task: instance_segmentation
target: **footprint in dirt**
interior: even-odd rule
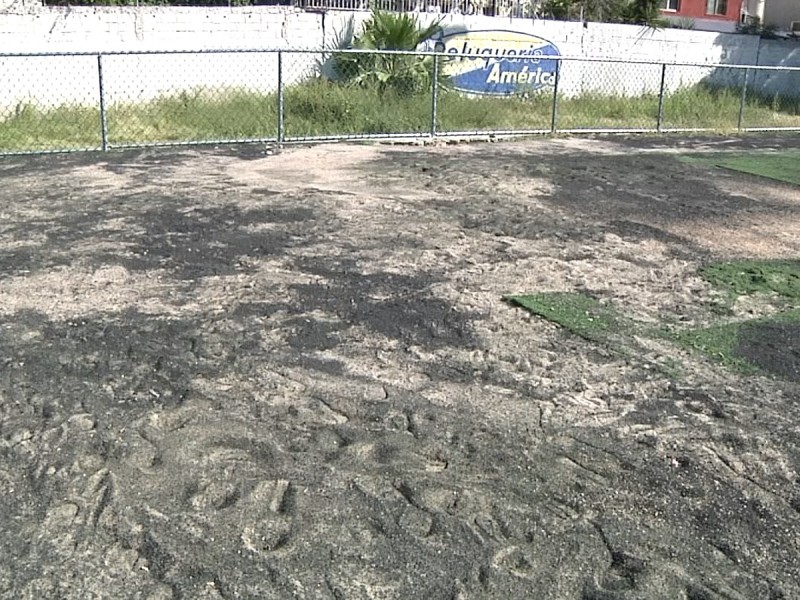
[[[607,567],[608,553],[607,548],[591,526],[585,523],[579,523],[574,528],[559,533],[545,532],[527,542],[518,543],[508,540],[494,552],[487,566],[477,572],[473,587],[480,591],[481,597],[498,597],[502,594],[507,597],[530,597],[531,590],[536,590],[535,598],[543,600],[559,600],[563,598],[581,598],[590,587],[594,573],[602,572]],[[580,573],[563,568],[568,564],[581,565]]]
[[[241,540],[246,549],[257,554],[267,554],[283,548],[290,542],[292,531],[293,490],[289,481],[285,480],[261,481],[243,501],[240,507],[245,524],[242,529]]]

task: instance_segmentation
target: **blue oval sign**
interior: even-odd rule
[[[439,42],[446,54],[456,55],[448,59],[444,67],[446,74],[450,75],[454,88],[467,93],[493,95],[508,95],[527,92],[555,84],[558,61],[546,57],[561,56],[556,46],[547,40],[531,34],[501,30],[468,31],[444,32]],[[480,55],[471,57],[457,56],[463,54]]]

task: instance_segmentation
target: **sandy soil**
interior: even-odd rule
[[[786,330],[762,338],[759,354],[780,353],[781,377],[744,377],[674,348],[652,348],[653,355],[623,359],[501,301],[507,293],[586,289],[644,321],[672,321],[688,326],[710,323],[715,292],[696,275],[699,265],[715,259],[800,256],[800,190],[757,178],[677,163],[675,151],[800,146],[800,137],[768,139],[560,139],[438,147],[320,145],[268,155],[259,147],[191,151],[151,150],[92,156],[7,158],[0,162],[0,495],[0,597],[9,599],[174,598],[446,599],[513,598],[604,600],[800,599],[800,399],[798,331]],[[684,363],[680,380],[651,367],[659,352]],[[760,305],[744,302],[736,310],[757,314]]]

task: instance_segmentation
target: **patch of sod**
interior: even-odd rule
[[[752,373],[761,370],[791,380],[800,381],[800,310],[791,310],[775,316],[693,330],[674,333],[674,340],[685,346],[701,351],[725,365],[741,372]]]
[[[765,373],[800,382],[800,306],[772,316],[740,322],[715,325],[700,329],[674,331],[663,327],[651,327],[629,318],[587,294],[576,292],[558,292],[508,296],[506,300],[550,321],[589,341],[601,344],[621,356],[642,359],[668,376],[679,379],[682,371],[680,362],[674,357],[649,358],[648,344],[641,340],[669,342],[705,354],[725,366],[741,373]],[[729,291],[733,296],[763,292],[773,292],[792,300],[800,300],[800,261],[740,261],[710,265],[702,271],[704,277],[713,284]]]
[[[689,155],[682,157],[683,161],[709,165],[737,171],[800,186],[800,150],[787,150],[779,152],[755,152],[747,154],[738,154],[718,153],[702,155]]]
[[[726,366],[742,372],[756,372],[757,368],[746,360],[734,354],[738,344],[739,336],[739,331],[743,323],[733,323],[723,325],[716,325],[701,329],[675,332],[672,337],[673,341],[690,349],[696,350],[707,355]]]
[[[572,292],[555,292],[526,295],[507,296],[507,300],[557,324],[567,330],[588,340],[598,342],[608,342],[611,336],[622,329],[626,329],[626,323],[623,317],[611,308],[602,304],[596,299],[584,293]]]
[[[610,306],[602,303],[588,294],[576,292],[555,292],[509,296],[505,298],[508,302],[521,307],[558,325],[569,332],[594,343],[600,344],[610,351],[627,360],[641,360],[671,378],[678,379],[682,378],[683,367],[679,361],[671,357],[653,357],[636,336],[674,340],[660,331],[643,325],[623,315]]]
[[[727,366],[741,372],[750,373],[764,371],[787,379],[800,381],[800,309],[796,308],[775,315],[746,321],[712,326],[701,329],[675,332],[669,335],[673,340],[681,345],[700,351]],[[760,293],[774,293],[796,306],[800,305],[800,261],[785,260],[775,261],[747,260],[715,263],[701,269],[700,274],[709,283],[728,292],[731,303],[738,296]]]
[[[775,293],[788,299],[800,301],[800,261],[736,261],[715,263],[702,268],[700,272],[701,276],[712,285],[726,290],[735,296],[757,293]]]

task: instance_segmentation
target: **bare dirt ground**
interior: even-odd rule
[[[742,376],[679,349],[665,349],[685,366],[676,380],[653,368],[648,356],[622,358],[503,302],[508,293],[587,290],[645,321],[668,320],[688,326],[707,324],[715,292],[696,273],[710,260],[800,256],[800,190],[758,178],[676,162],[674,151],[800,146],[800,137],[744,139],[560,139],[447,147],[335,146],[292,148],[268,157],[260,147],[192,151],[154,150],[91,156],[7,158],[0,161],[0,595],[7,599],[172,598],[446,599],[513,598],[603,600],[800,599],[800,383],[790,377]],[[789,376],[800,360],[797,331],[785,330],[769,348],[781,347]],[[736,305],[740,315],[759,314],[758,302]]]

